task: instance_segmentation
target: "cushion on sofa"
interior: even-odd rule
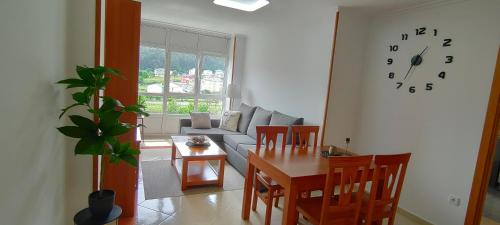
[[[242,134],[246,134],[251,120],[257,107],[253,107],[248,105],[242,102],[238,110],[241,112],[240,117],[238,124],[238,131],[242,133]]]
[[[210,114],[207,112],[192,112],[191,115],[191,126],[192,128],[201,129],[208,129],[212,128],[211,125]]]
[[[241,112],[237,111],[225,111],[222,116],[220,126],[219,128],[230,131],[234,131],[235,132],[237,131],[238,123],[238,122],[240,118]]]
[[[287,144],[291,144],[292,143],[291,134],[291,125],[299,125],[303,124],[303,118],[298,118],[294,117],[281,113],[277,111],[273,111],[271,117],[269,125],[284,125],[289,126],[288,132],[287,135]]]
[[[224,143],[225,143],[231,147],[236,150],[238,145],[241,144],[255,144],[256,142],[256,140],[252,138],[247,135],[224,135],[223,139]]]
[[[218,128],[203,129],[199,129],[188,127],[182,127],[181,130],[181,134],[184,135],[206,135],[210,138],[215,142],[223,142],[223,136],[226,135],[230,135],[241,134],[238,132],[233,132]]]
[[[247,131],[247,135],[255,139],[257,138],[256,130],[256,126],[265,125],[269,125],[271,117],[271,111],[268,111],[260,107],[257,107],[253,116],[251,120]]]
[[[244,157],[247,158],[248,156],[248,150],[251,149],[256,149],[256,145],[243,144],[239,144],[236,150],[236,151]],[[263,146],[262,147],[263,149]]]

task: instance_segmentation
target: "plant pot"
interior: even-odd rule
[[[114,205],[115,197],[115,192],[112,190],[103,190],[99,191],[96,191],[91,193],[88,198],[90,212],[92,213],[93,217],[99,219],[106,218],[112,210]]]

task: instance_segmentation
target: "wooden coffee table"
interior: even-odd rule
[[[220,187],[223,187],[224,171],[225,159],[227,155],[222,149],[209,138],[205,136],[210,142],[210,146],[196,146],[190,147],[185,144],[189,140],[189,136],[172,136],[172,158],[171,163],[178,175],[181,181],[181,188],[183,191],[187,189],[187,187],[192,186],[216,184]],[[209,162],[209,160],[215,160],[219,161],[219,170],[217,171]]]

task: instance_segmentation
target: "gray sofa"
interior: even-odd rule
[[[246,169],[246,161],[249,149],[255,149],[256,139],[256,126],[263,125],[285,125],[289,126],[294,125],[303,125],[303,118],[298,118],[286,115],[276,111],[269,111],[260,107],[250,106],[242,103],[238,110],[241,114],[238,124],[237,132],[229,131],[219,128],[220,120],[214,120],[213,118],[211,122],[212,128],[208,129],[196,129],[191,127],[191,119],[180,119],[179,133],[183,135],[206,135],[212,139],[219,146],[227,152],[227,161],[240,173],[244,176]],[[291,132],[290,129],[287,138],[287,144],[291,144]]]

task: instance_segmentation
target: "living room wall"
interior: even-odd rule
[[[94,1],[82,0],[77,1],[59,0],[5,0],[0,2],[0,25],[2,29],[0,59],[0,100],[2,107],[0,113],[3,128],[0,132],[0,139],[2,143],[0,162],[0,176],[2,180],[2,190],[0,196],[0,216],[3,224],[43,224],[64,225],[71,224],[75,209],[80,209],[86,207],[86,199],[92,185],[91,174],[91,159],[83,157],[75,158],[65,138],[55,128],[63,124],[65,120],[58,120],[57,115],[70,97],[64,88],[53,83],[74,73],[74,67],[77,63],[91,65],[93,61],[93,35]]]
[[[236,34],[237,39],[235,79],[241,86],[242,98],[235,101],[235,105],[242,101],[251,104],[261,106],[269,110],[277,110],[293,116],[304,117],[306,123],[321,125],[323,117],[327,89],[335,15],[337,8],[333,1],[325,0],[317,1],[313,3],[297,0],[274,0],[267,6],[254,12],[245,12],[214,5],[211,1],[196,0],[190,1],[175,0],[165,4],[160,1],[143,2],[142,14],[144,19],[209,30],[232,34]],[[168,124],[164,128],[164,133],[177,132],[176,122],[177,118],[167,118]]]
[[[364,154],[386,154],[406,152],[412,152],[412,156],[408,169],[399,206],[421,218],[434,224],[447,225],[463,224],[478,152],[500,38],[500,28],[497,24],[500,19],[500,4],[494,0],[481,0],[477,1],[441,1],[434,4],[425,4],[414,7],[372,15],[365,18],[369,28],[365,45],[364,62],[359,65],[363,71],[360,75],[361,85],[350,90],[357,98],[348,99],[357,103],[358,113],[354,115],[339,114],[328,123],[329,129],[336,129],[337,125],[334,121],[350,120],[355,118],[348,128],[355,131],[352,140],[352,150]],[[399,78],[408,71],[410,57],[420,51],[428,45],[430,47],[422,65],[416,68],[408,83],[402,89],[396,89],[396,81],[388,78],[387,73],[394,70]],[[419,27],[427,27],[429,35],[435,27],[440,31],[438,38],[428,35],[416,39],[414,30]],[[443,65],[442,57],[448,54],[455,56],[454,64]],[[459,206],[450,205],[448,195],[454,195],[462,199]],[[442,38],[452,38],[453,45],[442,51]],[[336,77],[353,75],[348,71],[333,73],[333,83]],[[441,80],[436,76],[442,69],[447,71],[447,79]],[[389,45],[399,44],[399,53],[389,52]],[[333,101],[332,108],[341,107],[335,99],[346,95],[332,95]],[[410,33],[410,38],[407,43],[401,41],[401,33]],[[434,82],[433,91],[425,91],[426,82]],[[395,62],[393,67],[387,67],[387,57],[393,57]],[[339,33],[339,36],[359,31],[360,27],[350,26],[354,31]],[[417,91],[413,94],[409,92],[409,85],[415,85]],[[336,133],[343,138],[347,133],[342,129]]]

